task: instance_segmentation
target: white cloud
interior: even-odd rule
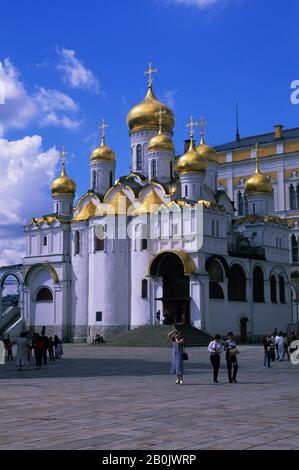
[[[0,119],[3,128],[23,128],[27,126],[37,114],[37,108],[34,102],[27,92],[23,84],[20,79],[20,74],[10,61],[9,59],[5,59],[3,63],[0,61],[0,81],[2,82],[4,90],[4,104],[0,104]]]
[[[40,122],[41,126],[52,126],[61,127],[72,130],[78,129],[82,123],[81,121],[72,117],[62,114],[66,112],[75,113],[80,109],[73,99],[67,95],[57,90],[51,90],[40,87],[34,96],[34,100],[38,106],[40,111],[42,114]]]
[[[10,141],[0,137],[0,198],[1,202],[0,211],[0,265],[18,263],[24,252],[24,240],[21,227],[33,216],[41,215],[52,211],[52,202],[50,196],[50,187],[55,175],[55,167],[59,158],[59,153],[54,147],[44,151],[42,144],[42,138],[37,135],[27,136],[20,140]]]
[[[201,8],[199,9],[204,9],[212,6],[218,4],[223,7],[228,1],[229,0],[168,0],[169,2],[174,3],[180,5],[193,6]]]
[[[163,94],[162,102],[166,104],[169,108],[173,109],[175,105],[175,101],[174,96],[177,92],[174,90],[165,90]]]
[[[50,112],[43,117],[41,121],[41,125],[44,126],[51,126],[60,127],[71,130],[75,130],[82,125],[82,121],[77,120],[70,118],[66,116],[62,116],[56,115],[58,114],[54,112]]]
[[[60,63],[57,65],[57,69],[61,71],[63,80],[71,86],[71,87],[76,88],[87,89],[94,92],[98,94],[100,93],[100,85],[98,80],[91,71],[84,66],[83,62],[78,59],[75,55],[75,50],[55,48],[60,57]]]
[[[1,245],[0,260],[0,266],[5,266],[17,264],[22,264],[22,259],[24,255],[25,249],[25,238],[11,238],[5,239],[1,238],[0,247]]]
[[[3,63],[0,62],[0,80],[3,86],[4,92],[4,104],[0,104],[0,138],[5,130],[12,128],[24,128],[34,121],[43,126],[56,126],[66,128],[71,130],[76,129],[81,125],[81,121],[74,116],[79,111],[79,107],[71,97],[57,90],[46,89],[42,87],[38,87],[36,92],[30,96],[20,78],[20,74],[9,59],[5,59]]]
[[[74,111],[78,111],[78,106],[72,98],[61,92],[56,90],[47,89],[40,87],[37,92],[34,96],[35,101],[42,111],[46,112],[54,110],[65,111],[65,110]]]

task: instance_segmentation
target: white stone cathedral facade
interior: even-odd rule
[[[105,143],[104,126],[101,144],[92,153],[90,159],[90,189],[78,199],[75,206],[76,183],[67,176],[63,161],[61,174],[52,184],[53,213],[32,219],[25,227],[26,253],[22,265],[0,267],[0,287],[8,276],[15,276],[19,284],[19,318],[6,324],[2,310],[2,329],[8,331],[25,326],[38,331],[45,325],[48,336],[57,334],[65,340],[85,341],[99,331],[106,337],[113,333],[148,324],[155,324],[157,311],[170,323],[188,323],[211,334],[219,333],[223,335],[229,330],[244,338],[255,340],[275,327],[284,331],[293,323],[291,303],[291,280],[290,233],[287,222],[274,211],[273,186],[270,177],[260,171],[258,157],[259,149],[252,146],[256,168],[247,180],[243,191],[246,196],[247,215],[240,215],[226,189],[219,181],[219,163],[216,151],[205,143],[202,130],[200,145],[196,146],[193,137],[193,125],[190,121],[191,134],[183,154],[177,157],[172,139],[175,120],[172,111],[155,97],[150,79],[145,99],[129,112],[127,119],[131,150],[131,173],[116,180],[116,155]]]

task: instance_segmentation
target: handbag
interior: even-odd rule
[[[233,347],[235,348],[230,348],[229,351],[229,355],[232,356],[237,356],[235,355],[239,354],[239,349],[238,351],[237,347]]]
[[[185,350],[184,348],[182,356],[183,361],[185,361],[189,360],[188,354]]]

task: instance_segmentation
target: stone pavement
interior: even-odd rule
[[[0,367],[0,402],[1,424],[0,449],[159,449],[299,449],[299,367],[286,362],[275,362],[270,370],[262,368],[263,346],[240,346],[238,384],[228,384],[223,356],[220,374],[221,385],[212,384],[212,373],[206,348],[193,348],[188,350],[190,360],[185,363],[186,372],[184,385],[176,385],[174,376],[169,375],[169,361],[171,350],[167,348],[118,347],[66,344],[62,361],[49,364],[40,370],[35,370],[33,365],[22,371],[15,370],[15,364],[9,363]]]

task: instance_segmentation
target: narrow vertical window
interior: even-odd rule
[[[92,189],[95,189],[96,187],[96,172],[94,169],[92,172]]]
[[[80,253],[80,231],[78,230],[77,229],[74,233],[74,254],[76,255]]]
[[[139,144],[138,143],[136,150],[137,157],[136,162],[137,160],[137,166],[136,164],[137,171],[143,170],[142,169],[142,146]]]
[[[152,179],[156,179],[156,162],[157,161],[153,160],[152,165]]]
[[[141,293],[141,297],[143,298],[147,298],[148,296],[148,281],[145,279],[142,280]]]
[[[113,185],[113,174],[111,171],[109,174],[109,183],[110,189]]]

